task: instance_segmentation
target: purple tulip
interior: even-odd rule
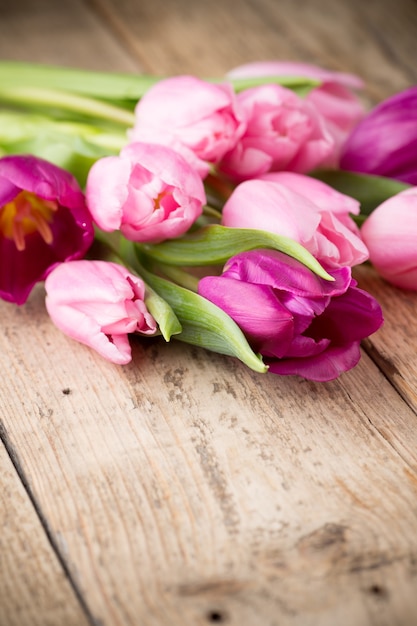
[[[335,280],[331,282],[320,278],[299,262],[277,251],[265,250],[255,250],[235,255],[226,265],[222,275],[205,277],[199,282],[199,293],[228,313],[242,329],[254,349],[262,354],[271,372],[284,375],[299,375],[310,380],[323,381],[331,380],[356,365],[360,357],[360,341],[377,330],[383,321],[381,308],[375,299],[365,291],[357,288],[349,267],[328,270]]]
[[[341,168],[346,170],[383,176],[399,180],[412,185],[417,185],[417,85],[386,99],[374,108],[354,129],[345,144],[340,164]]]
[[[22,305],[27,299],[34,285],[45,278],[54,266],[61,262],[82,257],[90,246],[94,237],[92,220],[86,207],[83,194],[73,176],[64,170],[42,159],[28,155],[19,155],[0,158],[0,256],[1,260],[0,281],[0,298]]]

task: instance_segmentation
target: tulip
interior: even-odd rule
[[[136,122],[129,135],[131,141],[144,141],[152,143],[164,143],[176,149],[198,170],[203,177],[209,172],[209,164],[217,163],[221,158],[234,144],[241,131],[241,123],[236,105],[235,95],[230,84],[212,84],[192,76],[176,76],[160,81],[149,89],[139,101],[135,110]]]
[[[46,294],[46,305],[49,315],[56,326],[68,336],[94,349],[107,360],[117,364],[127,364],[131,359],[131,350],[128,338],[128,333],[138,333],[149,336],[156,332],[156,322],[148,311],[144,301],[145,286],[141,278],[130,273],[125,267],[105,261],[92,261],[80,260],[59,265],[49,274],[45,282]]]
[[[315,169],[333,153],[334,142],[322,119],[313,106],[288,89],[279,85],[269,84],[247,89],[238,94],[237,100],[242,112],[245,125],[245,130],[233,148],[224,156],[219,165],[219,169],[235,182],[257,177],[269,171],[289,170],[304,173]]]
[[[364,262],[368,257],[368,251],[360,237],[359,232],[349,213],[358,214],[359,206],[355,200],[334,190],[322,182],[300,174],[284,172],[266,174],[262,178],[243,182],[237,186],[223,207],[222,224],[227,227],[250,228],[264,230],[289,237],[301,244],[326,267],[352,266]]]
[[[42,159],[28,155],[6,156],[0,159],[0,251],[1,261],[0,284],[0,297],[11,302],[22,304],[26,301],[35,284],[44,279],[54,266],[64,261],[80,258],[86,253],[94,238],[92,219],[85,205],[84,196],[74,177],[64,170]]]
[[[412,187],[390,198],[376,208],[364,223],[361,229],[362,236],[369,250],[370,260],[378,272],[389,282],[404,289],[417,290],[417,187]]]
[[[199,281],[199,293],[224,310],[242,329],[253,349],[262,355],[271,372],[283,375],[298,375],[314,381],[329,381],[355,366],[360,357],[360,341],[377,330],[382,325],[382,314],[380,306],[372,296],[357,287],[348,266],[328,271],[335,281],[327,281],[314,274],[299,262],[279,252],[270,250],[254,250],[234,256],[226,265],[221,276],[207,276]]]
[[[417,85],[392,96],[379,104],[360,122],[352,132],[345,145],[340,164],[342,169],[381,176],[396,179],[412,185],[417,185]]]
[[[334,150],[327,160],[321,165],[334,166],[338,163],[339,154],[343,144],[352,128],[362,119],[365,113],[364,107],[356,93],[363,88],[363,83],[360,78],[352,74],[330,71],[314,65],[304,63],[290,62],[268,61],[270,62],[255,62],[240,66],[230,71],[227,76],[233,78],[280,76],[299,76],[319,81],[320,85],[312,89],[306,96],[306,101],[313,105],[324,119],[328,130],[332,136],[335,143]]]
[[[96,161],[89,172],[86,188],[87,203],[94,220],[101,229],[108,232],[119,229],[127,239],[138,242],[158,242],[184,234],[201,214],[205,196],[203,184],[199,175],[180,155],[171,148],[165,146],[135,142],[124,147],[119,156],[109,156]]]

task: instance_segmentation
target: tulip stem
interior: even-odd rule
[[[208,217],[213,217],[220,221],[221,221],[222,215],[221,211],[220,211],[213,207],[209,205],[205,205],[203,208],[203,214]]]
[[[84,115],[89,117],[108,121],[130,127],[134,125],[135,119],[134,113],[123,108],[94,99],[78,95],[68,92],[36,87],[17,86],[12,88],[2,87],[0,89],[0,101],[11,104],[29,107],[33,106],[57,108],[62,110]]]
[[[159,263],[158,267],[166,277],[180,286],[185,288],[196,293],[198,292],[198,287],[199,279],[191,274],[177,267],[172,266]]]

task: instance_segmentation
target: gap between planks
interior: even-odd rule
[[[46,518],[31,488],[25,472],[19,459],[19,457],[9,437],[3,422],[0,419],[0,440],[6,451],[27,496],[39,521],[48,542],[73,592],[78,603],[88,622],[92,626],[101,626],[101,621],[95,618],[79,587],[72,576],[71,571],[63,556],[53,533],[50,528]]]

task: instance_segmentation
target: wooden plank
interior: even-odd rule
[[[104,624],[206,624],[219,618],[241,625],[309,624],[412,625],[416,607],[417,517],[415,445],[402,458],[374,425],[381,414],[392,417],[402,414],[411,426],[416,415],[404,405],[389,383],[365,356],[358,368],[326,386],[271,376],[254,375],[235,361],[176,344],[168,346],[156,340],[135,341],[133,364],[121,369],[105,362],[86,348],[72,342],[53,328],[43,308],[43,294],[40,288],[24,309],[1,303],[4,333],[0,340],[4,369],[9,372],[0,391],[0,401],[5,408],[6,425],[54,536],[61,537],[68,563],[96,618]]]
[[[43,527],[4,446],[0,443],[0,473],[1,479],[0,502],[0,623],[5,626],[86,626],[89,622],[48,540]]]
[[[253,375],[237,362],[178,344],[166,345],[157,340],[135,341],[133,363],[124,369],[108,364],[86,348],[70,341],[53,328],[45,312],[41,286],[23,309],[0,302],[3,330],[0,340],[4,375],[0,395],[7,431],[48,528],[94,620],[106,626],[203,625],[219,622],[249,626],[353,626],[415,626],[417,581],[416,416],[366,354],[357,369],[324,386],[292,379]],[[367,30],[356,16],[359,2],[336,10],[314,16],[307,2],[295,13],[290,2],[198,2],[87,3],[100,13],[101,23],[79,2],[67,4],[43,0],[34,7],[24,0],[31,19],[9,8],[0,21],[0,54],[5,58],[31,59],[106,69],[132,69],[140,61],[143,68],[160,74],[184,71],[217,74],[243,61],[274,56],[314,60],[342,70],[361,66],[369,77],[374,69],[364,59],[378,60],[390,78],[386,84],[373,83],[374,94],[385,93],[409,80],[408,68],[396,69],[384,46],[394,35],[383,33],[382,43],[365,37]],[[26,42],[17,52],[10,47],[15,40]],[[15,617],[17,599],[14,595],[9,611]],[[40,6],[44,20],[33,23]],[[120,43],[110,37],[110,26]],[[397,11],[391,22],[400,23]],[[388,4],[381,2],[382,17]]]
[[[11,2],[0,0],[0,57],[6,60],[27,61],[68,66],[83,67],[94,70],[106,70],[110,68],[122,71],[139,71],[138,62],[131,59],[122,47],[116,43],[108,30],[84,4],[81,0],[73,0],[69,3],[61,3],[59,7],[54,0],[37,0],[35,4],[30,0],[18,0]]]
[[[308,1],[274,0],[259,0],[255,2],[240,0],[205,1],[171,0],[154,0],[150,2],[133,2],[129,0],[88,0],[115,31],[116,35],[148,72],[159,74],[192,73],[203,76],[220,75],[235,66],[252,61],[273,59],[306,61],[341,71],[358,73],[366,82],[366,94],[370,101],[374,102],[415,82],[416,72],[413,62],[417,53],[416,37],[417,19],[414,0],[399,0],[394,11],[390,0],[375,0],[371,2],[335,2],[331,0]]]
[[[365,342],[366,350],[412,408],[417,412],[417,319],[416,315],[417,301],[417,293],[400,289],[390,285],[376,274],[371,267],[362,267],[357,270],[360,285],[375,296],[382,305],[385,322],[383,328]]]

